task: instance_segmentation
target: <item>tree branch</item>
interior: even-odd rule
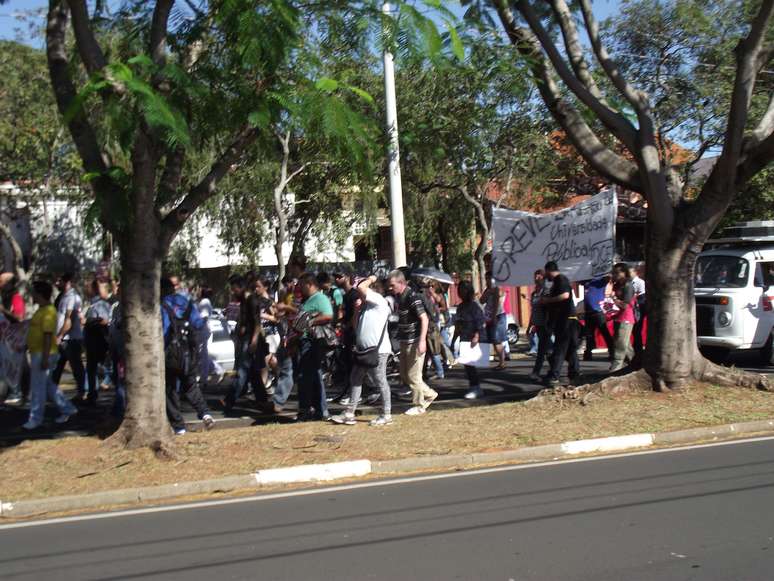
[[[560,89],[553,80],[545,57],[536,38],[522,27],[517,26],[507,0],[495,0],[495,6],[502,24],[511,42],[523,56],[529,59],[531,69],[536,78],[537,87],[543,100],[551,113],[564,130],[567,136],[578,151],[597,172],[609,178],[614,182],[628,189],[641,192],[642,186],[636,165],[615,153],[603,144],[576,109],[562,98]]]
[[[744,133],[748,118],[750,105],[759,69],[758,63],[759,57],[764,48],[764,40],[774,12],[774,0],[762,0],[760,8],[752,22],[749,34],[737,44],[737,67],[722,152],[696,201],[691,207],[687,218],[691,224],[701,224],[711,232],[717,224],[738,190],[744,187],[746,181],[766,165],[772,150],[771,136],[761,141],[757,147],[744,137]]]
[[[88,9],[85,0],[68,0],[72,14],[73,28],[77,46],[80,57],[90,75],[101,70],[108,64],[102,50],[97,42],[92,30],[88,14]],[[52,2],[52,6],[59,3],[60,2]]]
[[[576,27],[568,6],[564,0],[551,0],[551,2],[555,15],[560,25],[567,53],[574,71],[576,75],[592,94],[604,104],[606,104],[603,96],[598,86],[589,71],[588,63],[584,57],[584,52],[580,43]]]
[[[186,196],[163,220],[164,234],[170,241],[183,225],[185,221],[195,210],[215,194],[217,186],[221,179],[234,169],[248,148],[256,139],[258,135],[258,129],[245,124],[238,132],[230,145],[221,155],[201,182],[192,188]]]
[[[153,61],[158,67],[163,67],[166,62],[166,43],[168,22],[171,10],[175,0],[157,0],[152,17],[150,36],[150,54]]]
[[[774,130],[774,93],[772,93],[770,97],[767,109],[763,116],[756,127],[745,139],[744,148],[755,147],[767,138]]]
[[[178,146],[177,148],[167,153],[164,170],[159,183],[159,191],[168,194],[173,194],[177,192],[180,186],[182,177],[183,164],[185,160],[185,150],[182,146]]]
[[[47,57],[49,72],[59,112],[63,115],[67,112],[76,98],[77,93],[71,75],[66,50],[66,33],[68,14],[65,0],[51,0],[47,21],[46,37],[47,43]],[[68,123],[68,128],[82,160],[86,171],[104,175],[110,165],[109,161],[104,157],[100,148],[93,128],[86,117],[84,112],[81,110],[76,112]]]
[[[26,272],[23,266],[23,253],[20,246],[14,237],[9,227],[0,220],[0,239],[5,238],[7,239],[12,251],[13,257],[13,267],[14,273],[18,280],[25,283],[27,279]]]
[[[633,154],[636,150],[636,131],[629,121],[619,113],[600,101],[573,73],[565,62],[528,0],[517,0],[516,4],[519,10],[524,17],[559,77],[579,100],[592,110],[598,118]]]
[[[598,25],[592,11],[590,0],[578,0],[591,44],[596,57],[606,74],[613,84],[639,114],[648,109],[648,101],[645,95],[630,85],[623,77],[616,63],[611,59],[600,38]]]

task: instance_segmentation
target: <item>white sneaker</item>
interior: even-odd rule
[[[465,394],[465,399],[477,399],[484,396],[483,390],[479,387],[477,387],[472,389]]]
[[[178,428],[180,429],[175,429],[174,432],[176,436],[181,436],[186,434],[186,429],[184,428]]]
[[[436,392],[432,394],[432,395],[424,397],[424,402],[423,406],[425,410],[436,400],[438,396],[438,392]]]
[[[202,418],[202,420],[205,430],[209,430],[213,428],[215,424],[215,421],[213,417],[209,414],[205,414]]]
[[[356,425],[355,416],[352,414],[344,413],[338,415],[330,416],[329,420],[334,423],[338,424],[349,425]]]
[[[3,402],[7,405],[18,405],[22,403],[22,398],[14,397],[10,398],[8,398]]]
[[[392,425],[393,421],[391,416],[380,416],[370,422],[370,426],[379,426]]]
[[[419,406],[415,406],[413,407],[408,409],[405,413],[405,415],[411,415],[409,416],[420,415],[426,413],[426,411],[425,407]]]

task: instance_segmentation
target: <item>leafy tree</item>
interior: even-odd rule
[[[587,50],[580,41],[575,17],[565,0],[536,4],[526,0],[473,2],[473,9],[497,17],[509,40],[530,67],[543,102],[581,154],[597,172],[628,189],[643,193],[648,203],[647,251],[649,294],[649,338],[644,367],[656,390],[679,388],[691,379],[707,379],[728,384],[759,385],[766,381],[757,376],[730,373],[703,359],[697,348],[693,288],[695,261],[701,247],[721,220],[736,193],[740,191],[771,161],[774,150],[774,102],[759,82],[760,71],[770,65],[774,32],[771,25],[774,0],[763,0],[747,3],[666,1],[659,3],[665,6],[682,5],[703,16],[702,22],[718,31],[717,51],[732,61],[730,91],[719,97],[720,157],[699,192],[692,195],[682,173],[664,147],[662,104],[641,85],[636,85],[606,49],[588,0],[577,0],[576,6],[591,44]],[[682,66],[696,69],[706,66],[689,52],[682,59]],[[610,145],[613,139],[625,149],[627,156],[619,155]],[[692,117],[687,113],[684,124],[692,124]],[[549,11],[545,14],[538,13],[536,6]],[[650,90],[662,90],[657,82]],[[549,25],[560,34],[552,36]],[[596,64],[589,63],[590,52]]]
[[[173,240],[191,215],[214,196],[224,177],[243,168],[252,156],[263,155],[260,147],[286,119],[293,96],[302,92],[305,105],[335,113],[326,134],[340,133],[334,142],[339,150],[363,139],[358,127],[349,123],[348,109],[334,86],[307,83],[297,87],[291,66],[297,54],[310,50],[311,32],[345,11],[359,9],[359,18],[383,24],[376,2],[355,3],[340,1],[307,4],[293,0],[192,2],[176,5],[174,0],[125,1],[111,14],[97,10],[90,16],[86,0],[50,0],[46,31],[48,67],[57,105],[67,124],[94,194],[93,213],[114,236],[121,253],[122,281],[121,305],[125,329],[128,405],[124,421],[111,440],[123,446],[150,446],[162,451],[170,445],[171,431],[166,421],[159,287],[162,262]],[[416,14],[413,27],[423,26],[419,38],[434,38],[438,34],[432,22]],[[72,23],[76,55],[68,51],[68,22]],[[394,42],[399,27],[388,25],[388,42]]]

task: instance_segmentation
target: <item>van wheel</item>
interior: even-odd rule
[[[760,364],[765,365],[774,366],[774,330],[768,339],[768,340],[764,346],[760,351]]]

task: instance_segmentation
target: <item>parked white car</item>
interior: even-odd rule
[[[235,350],[234,343],[231,337],[231,332],[230,323],[224,319],[219,317],[212,316],[208,319],[208,323],[211,333],[208,343],[208,350],[209,354],[217,363],[223,367],[224,371],[230,371],[234,369],[235,357]]]
[[[761,363],[774,366],[774,221],[768,222],[747,222],[724,231],[721,238],[708,242],[709,249],[702,252],[697,261],[695,289],[698,346],[722,357],[733,351],[750,350],[760,350]]]

